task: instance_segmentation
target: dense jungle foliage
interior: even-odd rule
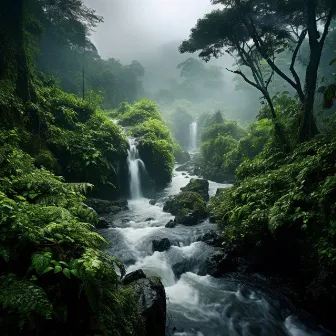
[[[324,323],[332,328],[336,327],[333,315],[336,305],[336,295],[335,176],[336,172],[335,131],[335,27],[336,5],[335,1],[296,1],[290,4],[282,1],[267,2],[267,11],[265,1],[239,1],[213,0],[215,4],[224,4],[224,9],[215,10],[198,21],[189,38],[180,45],[180,52],[200,52],[199,56],[206,60],[227,53],[237,57],[236,69],[230,70],[247,86],[259,91],[264,105],[254,122],[243,129],[236,123],[223,118],[219,111],[211,117],[202,116],[199,121],[202,130],[199,160],[204,177],[224,181],[228,179],[227,174],[234,174],[235,182],[233,186],[218,193],[210,202],[209,210],[213,221],[217,223],[221,231],[223,247],[238,267],[242,266],[250,272],[261,272],[270,276],[280,277],[284,283],[293,285],[295,293],[294,297]],[[270,26],[270,22],[274,23],[281,13],[282,20],[274,30]],[[280,92],[274,92],[274,88],[269,85],[275,81]],[[282,93],[279,83],[290,89]],[[295,63],[299,59],[300,71],[296,72]],[[288,62],[280,62],[285,51]],[[294,19],[294,13],[302,16]]]
[[[0,251],[0,331],[2,335],[76,335],[141,335],[143,330],[142,317],[133,288],[120,285],[126,269],[119,260],[102,251],[108,242],[94,230],[98,220],[96,212],[85,205],[86,194],[114,197],[121,195],[127,187],[124,177],[127,153],[127,142],[121,128],[113,123],[101,107],[115,107],[122,101],[133,101],[141,90],[139,82],[143,69],[136,61],[126,68],[115,60],[101,61],[89,40],[90,30],[102,19],[80,1],[50,1],[29,0],[25,1],[6,1],[1,5],[0,20],[0,227],[1,234]],[[81,58],[80,48],[90,45],[92,52],[84,55],[102,71],[95,72],[97,83],[86,73],[84,97],[78,97],[80,85],[78,67],[80,63],[76,57]],[[114,95],[98,90],[107,88],[113,91]],[[112,87],[111,82],[123,92],[119,93]],[[61,80],[48,75],[61,76]],[[65,63],[64,58],[74,63]]]
[[[213,102],[225,111],[221,94],[227,87],[224,70],[218,66],[205,64],[193,56],[176,65],[181,80],[172,80],[163,88],[158,87],[150,96],[159,103],[144,98],[143,80],[146,70],[137,60],[125,65],[113,58],[103,60],[90,39],[91,31],[104,19],[78,0],[5,0],[1,4],[0,21],[0,334],[9,335],[143,335],[143,321],[134,289],[121,284],[126,269],[118,259],[104,252],[107,241],[95,231],[99,218],[94,210],[85,205],[86,197],[116,198],[128,192],[127,136],[136,137],[140,155],[146,166],[146,177],[155,189],[161,189],[171,181],[175,161],[186,162],[191,158],[182,148],[188,145],[190,123],[197,118],[201,152],[194,158],[204,178],[222,182],[235,179],[234,185],[211,199],[208,209],[203,198],[190,189],[170,204],[173,208],[182,205],[183,212],[173,211],[177,216],[187,218],[190,210],[198,211],[202,220],[209,214],[218,225],[225,250],[238,264],[242,261],[250,272],[262,272],[293,284],[300,303],[327,326],[336,329],[334,314],[336,307],[336,223],[335,210],[336,188],[336,103],[335,53],[336,33],[336,2],[332,0],[265,1],[261,0],[211,0],[224,6],[200,19],[180,48],[181,53],[199,53],[206,62],[225,53],[236,60],[229,71],[235,76],[236,90],[246,90],[250,99],[247,104],[259,106],[258,91],[263,105],[256,120],[243,127],[220,112],[209,115],[206,104]],[[243,113],[237,113],[237,120],[246,115],[246,102]],[[166,123],[159,111],[162,107],[165,112]]]
[[[132,105],[127,103],[120,105],[116,110],[111,112],[110,116],[119,120],[119,124],[125,127],[130,135],[136,138],[138,142],[138,148],[140,156],[144,162],[150,179],[154,181],[155,188],[160,189],[171,181],[175,159],[180,162],[184,162],[188,160],[188,154],[183,151],[181,147],[173,138],[171,133],[162,118],[155,103],[149,100],[142,100]],[[157,173],[159,170],[160,174]]]

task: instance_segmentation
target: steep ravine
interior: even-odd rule
[[[109,252],[119,257],[127,266],[128,273],[141,268],[149,276],[159,276],[164,284],[167,297],[167,335],[195,336],[250,335],[291,335],[295,336],[326,335],[323,329],[312,323],[310,318],[298,310],[284,297],[268,288],[261,279],[257,281],[240,277],[234,274],[223,278],[215,278],[209,275],[199,275],[204,273],[207,258],[215,253],[217,249],[198,240],[206,233],[217,228],[207,220],[200,224],[190,227],[179,225],[173,228],[164,227],[174,217],[162,210],[164,201],[167,196],[178,194],[181,188],[188,184],[190,177],[184,172],[174,171],[174,176],[170,185],[157,196],[155,205],[151,205],[148,199],[144,198],[129,201],[129,210],[121,212],[116,215],[107,215],[106,219],[113,227],[100,231],[110,243]],[[166,252],[153,252],[152,241],[165,238],[169,239],[171,246]],[[209,195],[214,195],[217,189],[228,186],[210,182]]]

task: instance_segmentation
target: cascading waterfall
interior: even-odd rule
[[[133,138],[128,138],[129,149],[127,150],[128,154],[128,158],[127,158],[130,180],[130,191],[131,199],[140,199],[142,196],[140,175],[141,169],[145,170],[145,166],[143,161],[140,158],[138,150],[136,146],[135,139]]]
[[[190,142],[189,148],[190,146],[190,152],[196,152],[197,150],[197,122],[195,121],[190,124],[190,139],[189,144]]]

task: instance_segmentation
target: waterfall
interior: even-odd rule
[[[140,159],[137,147],[136,148],[135,139],[133,138],[128,138],[129,149],[127,150],[128,154],[128,158],[127,158],[130,180],[130,191],[131,199],[138,199],[142,197],[141,184],[140,173],[141,169],[145,170],[145,166],[143,161]]]
[[[197,150],[197,122],[195,121],[190,124],[190,139],[189,144],[190,152],[196,152]]]

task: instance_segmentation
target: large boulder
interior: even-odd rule
[[[140,279],[146,278],[146,276],[142,269],[138,269],[138,270],[132,272],[126,275],[125,276],[122,281],[123,286],[124,285],[127,285],[136,281]]]
[[[152,244],[152,248],[153,252],[156,251],[162,252],[168,250],[170,248],[171,244],[168,238],[162,238],[164,239],[157,240],[153,240]]]
[[[208,194],[209,187],[209,183],[207,180],[203,179],[198,179],[192,178],[188,184],[184,187],[180,189],[183,191],[187,191],[196,192],[201,195],[202,198],[206,201],[210,200],[209,199],[209,192]]]
[[[145,334],[147,336],[166,336],[166,296],[164,286],[159,278],[154,277],[152,278],[141,278],[131,283],[132,286],[134,286],[135,291],[139,299],[139,303],[143,318],[144,318]]]
[[[104,229],[109,227],[110,226],[106,219],[104,217],[100,217],[97,224],[96,223],[96,228],[99,229]]]
[[[176,227],[177,224],[175,218],[174,220],[170,220],[165,226],[167,228],[172,228]]]
[[[237,270],[237,266],[235,260],[229,255],[221,251],[218,251],[218,252],[208,258],[207,259],[205,263],[201,266],[198,272],[198,275],[204,276],[208,274],[215,277],[219,277],[228,272],[233,272]]]
[[[221,247],[222,245],[222,241],[220,237],[215,231],[212,230],[199,237],[198,241],[201,241],[211,246],[216,247]]]
[[[176,196],[169,198],[166,202],[164,206],[163,210],[172,214],[176,216],[176,222],[185,225],[195,225],[203,221],[208,215],[207,210],[206,203],[198,193],[189,191],[184,191]]]
[[[99,214],[103,214],[110,213],[115,214],[123,210],[127,209],[127,201],[125,200],[117,200],[115,201],[105,200],[94,198],[87,198],[85,202],[88,206],[92,208]]]

